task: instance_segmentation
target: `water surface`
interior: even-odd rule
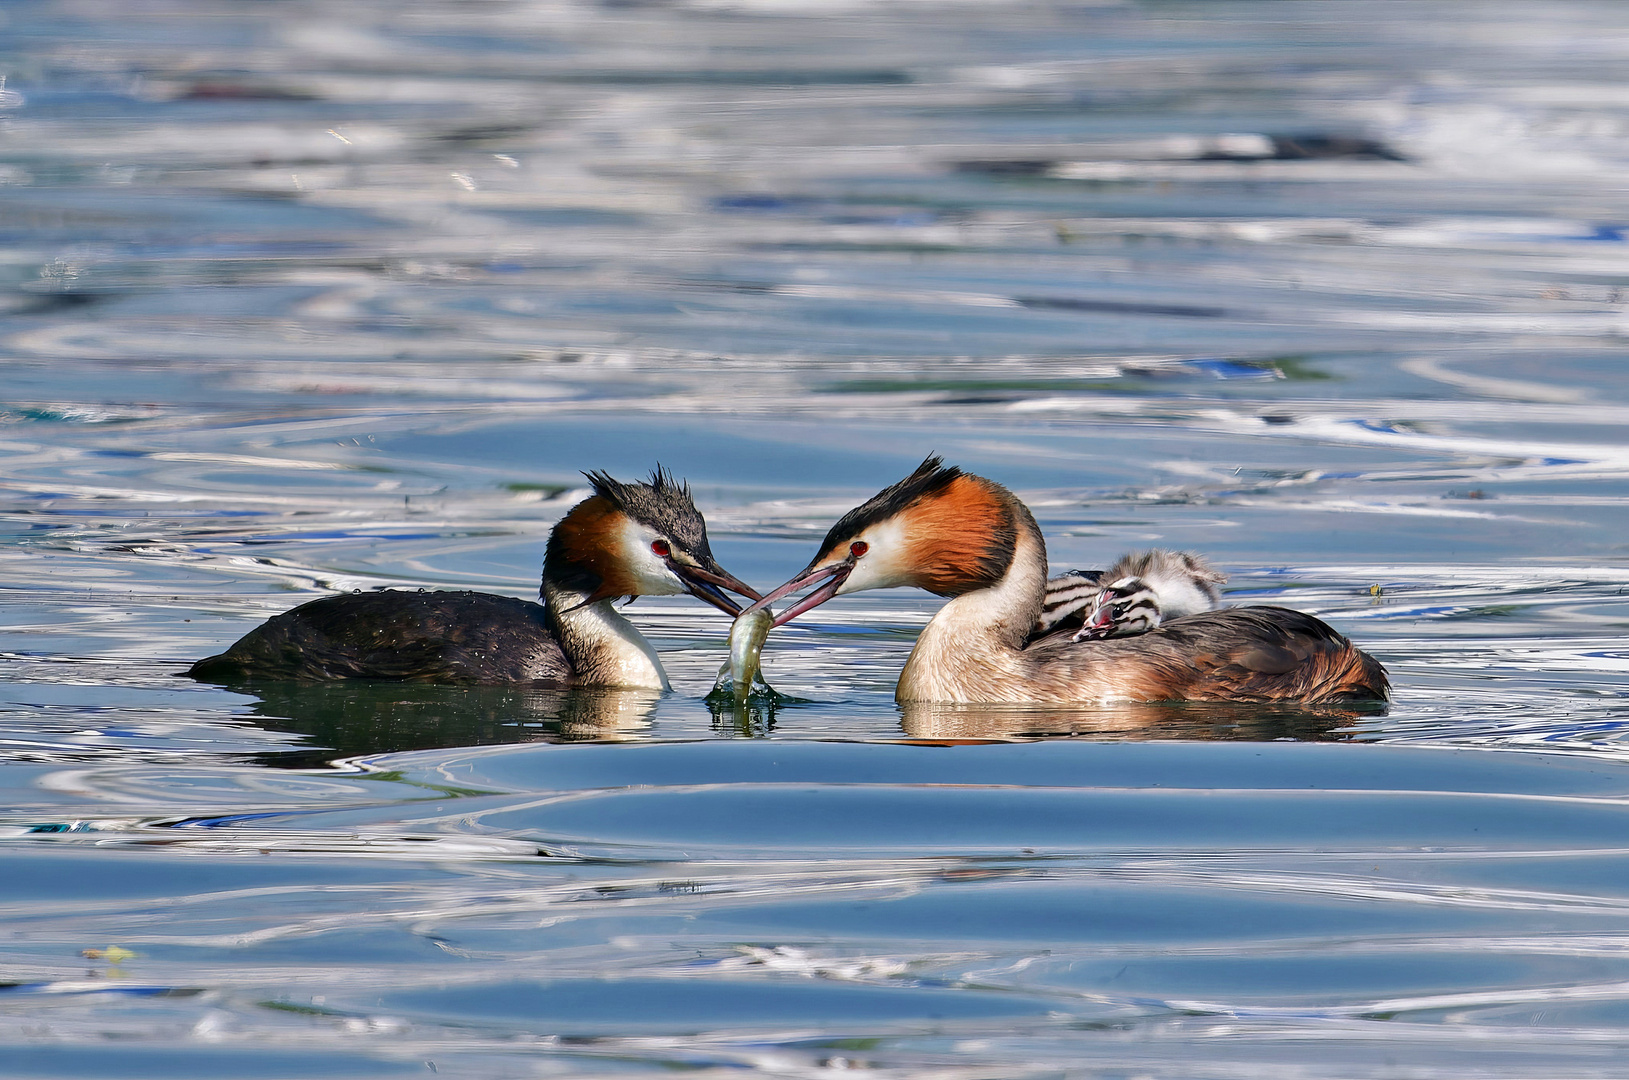
[[[848,1067],[950,1077],[1302,1075],[1629,1076],[1625,874],[1629,477],[1629,221],[1623,198],[1629,21],[1616,3],[1150,3],[210,4],[39,0],[0,11],[0,786],[6,1071],[13,1076],[632,1075],[679,1068],[807,1075]],[[176,675],[268,616],[326,592],[399,586],[534,594],[543,540],[596,468],[633,478],[660,462],[691,481],[722,563],[763,588],[801,568],[833,519],[932,453],[1013,487],[1037,513],[1055,567],[1096,567],[1146,545],[1202,550],[1230,573],[1229,602],[1287,604],[1320,614],[1387,664],[1397,695],[1385,711],[1146,706],[1067,710],[899,709],[892,683],[936,600],[902,591],[842,599],[771,636],[765,671],[797,704],[732,712],[702,702],[725,651],[726,620],[688,598],[642,598],[628,612],[663,652],[672,694],[376,686],[215,688]]]

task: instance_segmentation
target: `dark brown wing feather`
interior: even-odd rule
[[[1040,670],[1055,665],[1113,672],[1133,690],[1127,696],[1148,700],[1226,701],[1291,701],[1307,703],[1335,703],[1385,700],[1390,688],[1384,667],[1322,621],[1304,613],[1277,607],[1237,607],[1177,618],[1146,634],[1125,638],[1076,642],[1053,636],[1026,650]]]
[[[549,629],[543,605],[510,597],[474,592],[383,591],[332,596],[315,600],[273,618],[240,639],[224,653],[198,661],[187,673],[200,680],[229,683],[259,680],[327,681],[353,679],[478,684],[563,684],[571,681],[571,667]]]

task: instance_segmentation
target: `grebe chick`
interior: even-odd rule
[[[1319,703],[1384,700],[1390,686],[1381,665],[1317,618],[1282,607],[1208,609],[1163,620],[1158,627],[1134,636],[1077,640],[1054,634],[1031,643],[1046,598],[1047,574],[1044,539],[1026,506],[1002,486],[928,458],[915,472],[850,512],[834,524],[808,568],[746,609],[751,611],[812,585],[820,586],[775,618],[777,626],[834,597],[868,589],[913,586],[950,599],[920,634],[901,675],[896,696],[902,702],[1019,703],[1080,703],[1104,701],[1285,701]]]
[[[1192,553],[1155,550],[1125,555],[1106,571],[1073,570],[1047,580],[1044,604],[1029,643],[1049,634],[1071,629],[1075,640],[1142,633],[1158,627],[1165,620],[1219,608],[1221,596],[1218,586],[1226,581],[1226,575],[1214,569],[1204,557]]]
[[[310,602],[267,621],[220,654],[199,661],[186,673],[201,680],[232,683],[256,680],[326,681],[356,679],[477,684],[588,685],[669,689],[668,680],[652,645],[611,605],[620,597],[689,593],[734,616],[741,610],[722,589],[755,599],[760,595],[719,566],[710,552],[705,523],[687,488],[658,466],[648,482],[621,483],[601,472],[586,473],[594,494],[571,509],[550,533],[545,550],[540,603],[476,592],[394,590],[330,596]]]

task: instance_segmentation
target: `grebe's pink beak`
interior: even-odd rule
[[[852,559],[806,570],[751,604],[744,610],[744,614],[764,608],[783,597],[796,592],[814,583],[824,581],[824,584],[774,617],[772,625],[779,626],[833,598],[855,567]]]

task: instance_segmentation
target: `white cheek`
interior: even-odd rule
[[[893,568],[889,566],[873,551],[860,559],[854,570],[837,590],[837,595],[844,595],[866,590],[893,587],[902,583]]]
[[[661,537],[651,529],[626,518],[620,539],[623,559],[638,586],[641,595],[674,595],[685,591],[683,583],[667,566],[664,560],[653,552],[651,545]]]
[[[858,538],[867,544],[869,551],[857,560],[853,571],[837,591],[838,596],[870,589],[897,587],[908,583],[908,567],[904,565],[905,539],[902,524],[897,521],[889,521],[869,528]]]

